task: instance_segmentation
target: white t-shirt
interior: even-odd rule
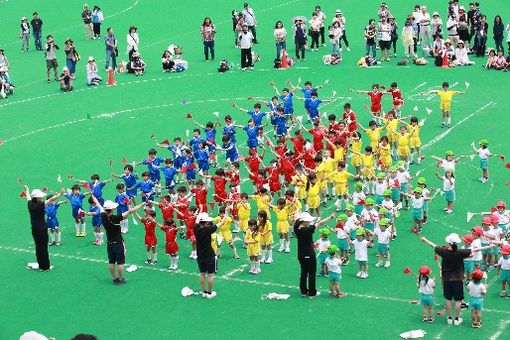
[[[364,239],[360,241],[357,239],[353,241],[353,242],[355,254],[355,260],[358,261],[368,261],[368,252],[367,254],[368,241]]]
[[[455,160],[452,160],[450,161],[446,159],[442,159],[440,163],[440,167],[441,167],[445,170],[443,171],[451,170],[455,170],[455,166],[456,164]]]
[[[443,191],[450,191],[455,189],[455,178],[452,177],[450,178],[449,179],[444,176],[443,177]]]
[[[491,154],[488,148],[479,148],[477,151],[480,158],[483,159],[488,159],[491,155]]]
[[[238,38],[241,49],[247,49],[251,48],[252,44],[253,36],[251,32],[249,31],[245,32],[243,32],[239,33],[239,38]]]
[[[374,229],[374,235],[377,236],[379,245],[380,244],[389,244],[391,235],[389,231],[387,229],[383,230],[382,231],[379,227]]]
[[[357,192],[355,191],[352,195],[352,203],[355,205],[359,204],[360,201],[365,200],[366,197],[363,191]]]
[[[390,31],[391,33],[391,27],[390,25],[386,23],[383,23],[379,25],[380,35],[380,40],[383,41],[391,41],[391,36]]]
[[[483,297],[487,290],[485,284],[481,283],[476,284],[472,281],[467,285],[467,289],[470,297]]]
[[[422,197],[426,198],[429,197],[430,193],[431,193],[429,189],[425,188],[423,188],[422,193]]]
[[[393,200],[392,202],[391,198],[389,199],[385,199],[381,202],[381,206],[385,208],[391,213],[393,213],[394,205],[395,207]]]
[[[378,216],[377,210],[376,212],[375,209],[371,208],[373,209],[368,210],[365,208],[364,208],[361,213],[361,216],[364,221],[372,222],[376,220]]]
[[[474,261],[481,261],[482,259],[482,251],[475,251],[477,252],[472,251],[472,255],[471,260]],[[477,239],[473,239],[475,240],[471,243],[471,248],[473,251],[473,249],[481,247],[481,241],[478,237]]]
[[[252,26],[256,25],[256,21],[254,13],[252,9],[248,7],[248,8],[243,9],[242,12],[244,21],[248,26]]]
[[[326,258],[325,263],[328,269],[328,272],[332,272],[334,273],[341,274],[342,271],[341,270],[342,260],[338,257],[334,257],[328,256],[330,257]]]
[[[344,228],[344,229],[340,228],[336,228],[335,231],[338,240],[339,239],[346,239],[348,235],[347,236],[348,231],[345,228],[345,225]]]
[[[419,283],[419,293],[423,294],[432,295],[434,291],[435,285],[434,279],[430,278],[427,281],[422,279]]]
[[[383,180],[382,182],[376,181],[375,184],[375,191],[376,195],[382,196],[384,191],[385,190],[386,190],[388,186],[387,187],[387,182]]]
[[[345,224],[344,229],[349,233],[357,228],[359,223],[357,215],[353,213],[350,217],[349,215],[348,218]]]
[[[502,213],[498,212],[500,211],[496,211],[493,213],[491,213],[499,218],[499,220],[498,225],[504,225],[510,223],[510,211],[508,210],[507,210]]]
[[[400,184],[404,184],[409,182],[410,176],[409,172],[405,170],[403,171],[397,171],[397,178]]]
[[[274,30],[274,35],[277,43],[278,42],[282,42],[286,40],[287,33],[285,28],[277,28],[275,29]]]
[[[426,13],[420,12],[419,16],[418,17],[417,23],[421,26],[429,26],[430,22],[430,15],[427,11]],[[424,19],[428,21],[422,22],[420,21],[425,20]]]
[[[317,249],[321,252],[327,252],[327,248],[331,245],[331,243],[329,239],[324,239],[320,238],[316,243],[317,245]]]
[[[414,195],[412,198],[412,207],[415,208],[419,209],[423,208],[423,207],[425,200],[422,196],[421,196],[417,198]]]
[[[498,262],[499,267],[500,266],[502,270],[510,270],[510,257],[509,257],[506,259],[505,259],[502,257],[501,256]]]

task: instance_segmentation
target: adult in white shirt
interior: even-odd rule
[[[450,15],[448,18],[446,26],[448,34],[448,39],[453,43],[451,44],[456,45],[459,39],[458,27],[458,23],[455,16]]]
[[[346,27],[346,20],[344,16],[343,15],[342,11],[338,9],[339,10],[336,10],[335,16],[332,21],[333,25],[335,22],[339,22],[340,26],[341,30],[342,28],[342,32],[341,39],[343,40],[347,50],[350,51],[349,44],[346,34],[345,25]]]
[[[418,16],[417,23],[419,24],[420,40],[423,48],[432,48],[432,44],[433,40],[431,32],[431,26],[430,28],[431,19],[426,7],[427,6],[421,6],[421,10]]]
[[[286,42],[287,34],[286,30],[283,26],[283,23],[279,20],[278,20],[275,25],[274,31],[274,35],[276,43],[276,59],[281,59],[281,53],[282,49],[286,49]]]
[[[252,8],[250,8],[248,3],[244,3],[242,13],[244,21],[244,22],[253,36],[253,43],[257,44],[258,43],[257,39],[256,30],[257,23],[254,12]]]
[[[248,67],[253,70],[253,65],[252,58],[251,49],[254,38],[253,34],[249,31],[249,27],[247,24],[243,24],[242,29],[238,36],[238,43],[240,47],[241,51],[241,66],[243,72]]]
[[[326,20],[326,15],[321,11],[321,7],[320,6],[316,6],[315,9],[315,13],[317,13],[317,16],[320,23],[320,31],[321,43],[324,48],[325,46],[325,28],[324,24]]]
[[[384,17],[382,17],[380,22],[379,27],[380,36],[379,45],[381,49],[381,61],[390,61],[390,57],[391,53],[390,54],[391,42],[391,26],[387,23],[387,19]]]
[[[132,57],[134,52],[138,52],[140,50],[138,49],[139,43],[139,37],[137,33],[137,27],[132,25],[129,29],[127,36],[127,49],[126,54],[128,54],[129,61],[132,61]]]

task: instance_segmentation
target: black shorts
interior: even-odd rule
[[[444,281],[443,284],[443,294],[445,299],[448,300],[462,301],[464,298],[463,290],[464,286],[462,281]]]
[[[216,259],[217,258],[213,257],[212,258],[200,259],[197,260],[198,265],[200,273],[214,274],[216,271]]]
[[[379,47],[380,45],[381,50],[390,49],[391,45],[391,41],[384,41],[380,40],[379,43]]]
[[[107,243],[107,250],[109,262],[110,264],[114,264],[123,265],[125,262],[125,250],[124,243],[122,242],[117,242],[115,243]]]

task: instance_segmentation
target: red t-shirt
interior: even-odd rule
[[[188,214],[188,210],[190,202],[188,198],[185,195],[184,197],[178,198],[177,197],[176,204],[177,205],[181,205],[183,206],[178,206],[177,209],[178,213],[177,214],[177,218],[180,220],[184,220],[187,218]]]
[[[313,145],[314,149],[318,152],[322,150],[323,150],[323,143],[324,133],[323,129],[319,128],[313,128],[308,131],[313,137]]]
[[[371,102],[371,111],[374,112],[380,112],[381,110],[381,101],[383,94],[383,92],[377,91],[379,92],[374,92],[370,91],[369,93],[368,91],[368,96],[370,96]]]
[[[205,187],[201,189],[193,188],[189,191],[195,195],[195,201],[198,206],[200,204],[205,205],[207,201],[207,190]]]
[[[296,154],[302,154],[304,151],[304,145],[305,141],[304,137],[300,135],[301,136],[291,137],[290,139],[293,144],[294,152]]]
[[[153,220],[149,221],[148,219],[144,218],[140,221],[144,224],[145,230],[145,236],[148,237],[152,238],[156,238],[155,230],[156,226],[157,225],[155,220]]]
[[[393,99],[393,105],[399,105],[403,104],[403,100],[401,90],[397,88],[395,89],[391,88],[386,91],[392,94]]]
[[[166,243],[176,242],[176,240],[177,228],[173,227],[171,228],[165,225],[161,227],[161,230],[165,232],[165,239]]]
[[[221,193],[225,192],[226,185],[227,183],[227,179],[223,176],[213,176],[212,175],[211,180],[214,181],[214,192],[217,193]]]
[[[356,118],[357,120],[356,114],[352,111],[348,112],[344,112],[343,117],[343,118],[346,122],[350,121],[347,126],[349,132],[353,132],[357,130],[357,123]]]
[[[172,219],[173,219],[174,215],[174,209],[173,205],[169,204],[166,207],[163,203],[159,203],[158,206],[160,209],[162,213],[163,220]]]

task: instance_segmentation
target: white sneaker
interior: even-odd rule
[[[266,260],[265,257],[262,257],[260,260],[261,263],[265,263]]]
[[[318,291],[317,290],[316,295],[312,296],[309,296],[309,299],[313,299],[321,295],[320,291]]]
[[[375,267],[378,268],[382,267],[383,265],[383,263],[381,262],[377,262],[379,263],[375,264]]]
[[[352,50],[348,47],[346,47],[347,51],[351,52],[350,51]]]
[[[362,277],[363,279],[368,278],[368,273],[362,273],[361,279]]]
[[[269,264],[273,263],[273,259],[271,258],[267,258],[269,259],[266,259],[265,263],[268,264]]]
[[[452,317],[448,317],[447,319],[447,323],[448,325],[452,325],[453,323],[453,318]]]
[[[390,264],[391,263],[387,262],[384,264],[384,268],[390,268]]]
[[[356,277],[361,278],[361,272],[357,272]]]
[[[194,257],[193,253],[192,255],[191,253],[189,256],[190,259],[193,259]]]
[[[285,248],[284,246],[280,246],[278,250],[278,252],[283,252]]]
[[[454,211],[453,210],[447,209],[446,212],[446,214],[450,214]]]
[[[460,318],[454,319],[453,324],[456,326],[460,325],[463,321],[463,319],[459,317]]]
[[[290,253],[290,248],[288,247],[286,248],[285,249],[285,253]]]

